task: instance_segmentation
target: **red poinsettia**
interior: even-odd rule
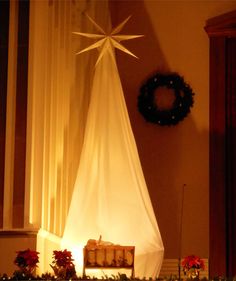
[[[30,273],[34,271],[37,266],[37,264],[39,261],[39,256],[38,258],[39,252],[33,250],[27,249],[28,250],[19,251],[15,252],[17,253],[16,259],[15,257],[14,263],[18,266],[21,271],[25,271]]]
[[[66,249],[62,251],[53,251],[53,261],[51,266],[53,269],[56,276],[60,278],[65,278],[67,279],[72,277],[75,276],[76,273],[74,263],[73,264],[74,259],[72,257],[72,253]]]
[[[74,259],[72,257],[72,253],[66,249],[62,251],[53,251],[53,263],[58,266],[66,267],[72,263],[73,263]]]
[[[183,270],[185,273],[192,269],[197,270],[204,270],[205,268],[204,261],[199,257],[194,255],[190,255],[190,256],[185,257],[182,262],[181,265],[182,263]]]

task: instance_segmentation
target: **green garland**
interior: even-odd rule
[[[140,90],[140,94],[138,97],[138,108],[140,113],[142,114],[146,121],[157,124],[162,126],[169,125],[175,125],[185,118],[190,111],[190,109],[193,105],[193,97],[194,93],[189,85],[185,83],[184,79],[176,73],[166,74],[157,73],[152,77],[148,79],[146,83],[142,86]],[[169,89],[173,89],[175,97],[172,108],[168,110],[161,110],[158,105],[155,101],[155,91],[160,87],[165,87]]]

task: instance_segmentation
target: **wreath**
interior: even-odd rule
[[[146,121],[157,124],[162,126],[169,125],[175,125],[185,118],[190,111],[190,109],[193,105],[193,96],[194,94],[190,86],[186,83],[182,77],[175,73],[170,74],[166,75],[167,74],[156,73],[153,77],[149,78],[145,84],[140,88],[140,93],[138,97],[138,108],[140,113],[142,114]],[[173,103],[169,109],[161,109],[156,101],[156,90],[161,87],[165,87],[174,91],[174,99]]]

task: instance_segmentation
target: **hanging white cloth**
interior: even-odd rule
[[[102,235],[103,240],[112,242],[116,244],[135,246],[135,276],[140,277],[150,277],[154,278],[158,276],[162,262],[164,249],[161,237],[142,170],[134,137],[132,131],[130,123],[114,53],[114,47],[127,51],[119,42],[122,40],[122,35],[116,35],[124,25],[126,21],[112,31],[109,37],[104,35],[97,38],[101,39],[90,48],[99,47],[100,55],[95,70],[84,141],[79,168],[63,237],[63,246],[72,249],[75,245],[82,255],[82,249],[89,239],[95,239]],[[132,39],[125,36],[123,40]]]

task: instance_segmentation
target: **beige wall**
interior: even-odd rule
[[[123,1],[113,1],[111,3],[113,25],[116,24],[129,15],[133,16],[122,31],[127,34],[145,34],[143,38],[130,41],[123,44],[138,56],[140,60],[118,53],[118,64],[131,121],[137,144],[145,176],[165,247],[165,258],[179,257],[179,237],[182,189],[183,184],[187,184],[184,195],[182,245],[181,256],[195,254],[205,257],[209,257],[209,214],[208,210],[209,166],[208,156],[209,152],[209,62],[209,57],[208,53],[209,41],[204,29],[205,23],[207,19],[235,9],[236,5],[235,1]],[[190,85],[195,93],[194,105],[189,116],[176,126],[168,127],[162,127],[146,122],[137,110],[137,98],[141,84],[156,71],[167,71],[178,72]]]
[[[0,232],[0,247],[1,251],[0,260],[0,275],[4,274],[5,273],[10,276],[14,273],[14,271],[18,269],[14,262],[15,259],[17,254],[16,252],[18,251],[27,249],[36,250],[36,241],[37,233],[32,231],[17,231],[11,230],[13,231]]]

